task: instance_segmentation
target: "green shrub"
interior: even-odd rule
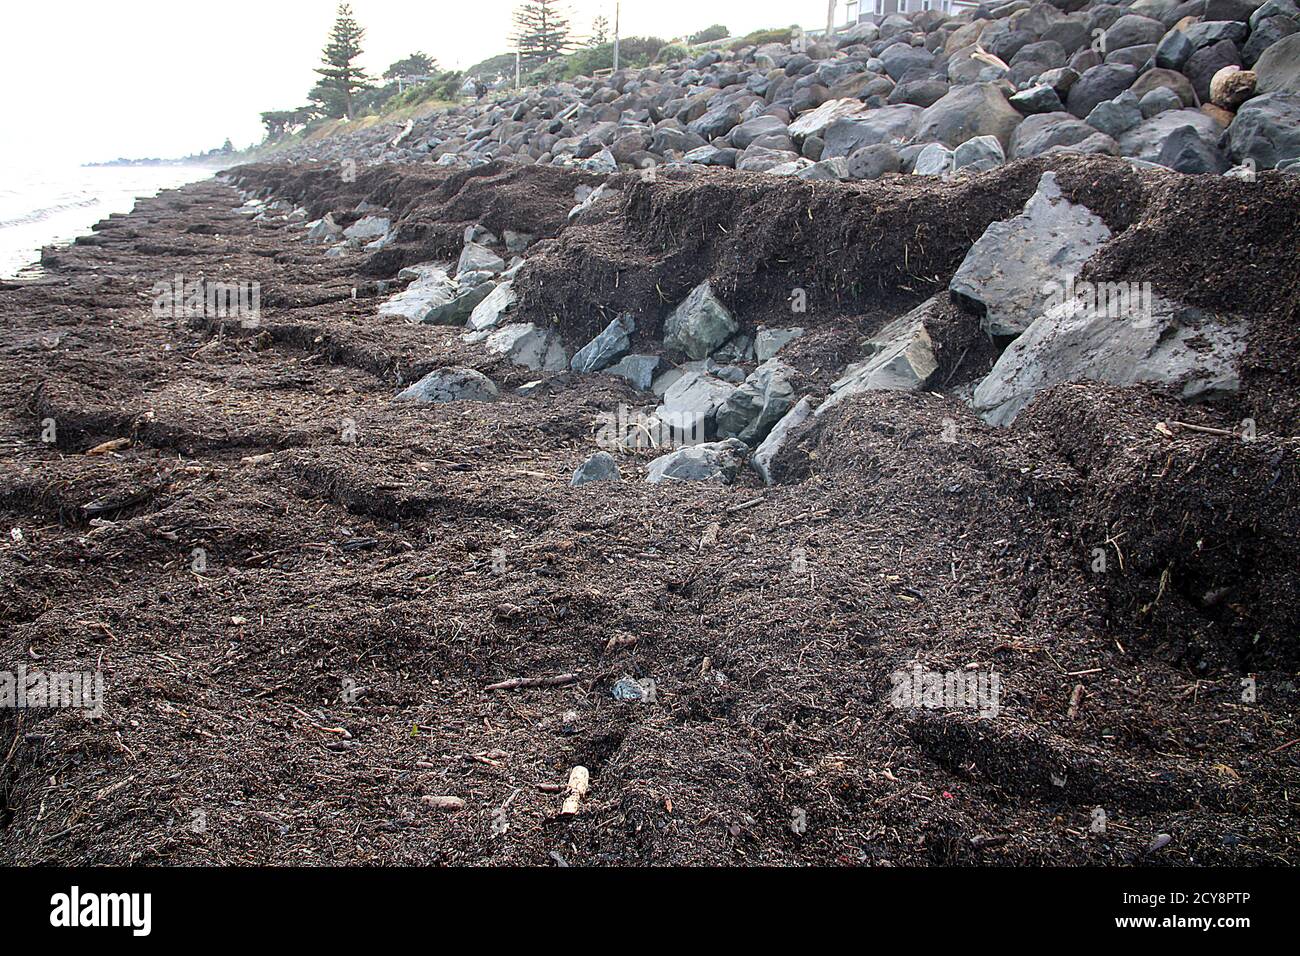
[[[662,47],[656,54],[652,62],[659,64],[670,64],[690,56],[689,50],[684,45],[671,43]]]
[[[789,43],[792,36],[792,26],[781,29],[771,29],[755,31],[731,42],[727,47],[732,50],[738,50],[747,46],[756,46],[771,43]]]
[[[729,36],[729,29],[720,24],[714,24],[696,33],[692,34],[687,38],[687,42],[692,45],[704,43],[722,39]]]

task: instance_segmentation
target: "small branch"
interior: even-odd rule
[[[579,673],[565,673],[557,675],[536,677],[520,677],[508,679],[488,686],[484,689],[488,691],[503,690],[510,690],[529,687],[548,687],[561,686],[574,683],[579,679]]]

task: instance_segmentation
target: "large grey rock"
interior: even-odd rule
[[[1300,32],[1285,37],[1264,50],[1254,65],[1257,82],[1257,90],[1261,93],[1300,93]]]
[[[606,373],[622,379],[638,390],[646,390],[651,387],[656,373],[662,363],[662,359],[657,355],[641,354],[632,354],[625,356],[615,364],[605,369]]]
[[[647,481],[651,483],[670,481],[708,481],[718,483],[731,483],[743,466],[748,447],[736,438],[730,438],[720,441],[689,446],[659,457],[652,461],[648,470]]]
[[[1300,0],[1266,0],[1250,15],[1249,24],[1252,30],[1256,30],[1264,20],[1278,16],[1294,19],[1300,19]]]
[[[480,271],[499,273],[505,269],[505,262],[500,256],[488,247],[476,242],[468,242],[464,246],[457,265],[457,274]]]
[[[667,347],[680,349],[693,359],[703,359],[735,333],[739,326],[729,310],[714,294],[707,279],[696,287],[670,314],[664,324],[664,342]]]
[[[756,446],[793,405],[794,397],[792,382],[794,370],[774,357],[760,365],[731,394],[716,415],[716,430],[719,437],[736,437],[750,446]]]
[[[484,333],[497,327],[503,318],[517,304],[517,294],[513,291],[513,280],[505,280],[494,287],[472,310],[466,324],[470,335]]]
[[[348,239],[367,240],[378,239],[388,235],[391,228],[391,220],[385,217],[367,215],[343,230],[343,235]]]
[[[863,116],[868,111],[860,99],[853,98],[829,99],[815,109],[802,114],[789,125],[788,130],[791,136],[798,137],[822,136],[829,125],[843,119]]]
[[[1248,40],[1242,48],[1242,60],[1244,65],[1253,66],[1266,51],[1285,38],[1300,33],[1300,18],[1293,19],[1280,16],[1274,16],[1261,21],[1258,26],[1252,30]]]
[[[805,396],[778,421],[755,451],[750,461],[751,465],[759,474],[765,485],[771,485],[771,464],[789,437],[791,432],[812,415],[812,404],[809,398]]]
[[[1199,110],[1191,109],[1165,111],[1145,120],[1122,135],[1118,141],[1122,155],[1154,163],[1158,162],[1166,141],[1175,130],[1191,126],[1208,146],[1214,147],[1223,131],[1213,119]]]
[[[797,178],[808,180],[840,181],[850,178],[847,157],[833,157],[815,163],[795,173]]]
[[[934,55],[922,47],[916,47],[902,43],[894,43],[887,48],[879,55],[886,73],[892,78],[897,81],[905,74],[912,70],[930,70],[933,65]]]
[[[923,111],[918,119],[914,137],[917,142],[937,141],[954,148],[975,136],[991,135],[1005,147],[1009,145],[1012,134],[1023,118],[1019,112],[1008,103],[1001,90],[993,84],[979,83],[955,88],[937,102]]]
[[[570,487],[577,487],[584,484],[597,481],[617,481],[621,479],[621,473],[613,456],[604,450],[594,454],[584,461],[573,473],[570,483]]]
[[[1085,71],[1071,87],[1066,102],[1068,111],[1079,118],[1086,117],[1098,103],[1113,99],[1131,86],[1138,75],[1137,67],[1119,64],[1100,64]]]
[[[1059,112],[1034,115],[1026,118],[1013,134],[1010,154],[1013,159],[1025,158],[1040,155],[1057,146],[1071,146],[1082,142],[1097,132],[1095,128],[1069,113]]]
[[[403,278],[414,273],[417,277],[402,291],[390,297],[378,307],[378,314],[385,317],[398,318],[417,323],[422,322],[430,312],[452,301],[458,293],[456,285],[443,268],[431,263],[404,270],[398,276]]]
[[[1149,284],[1135,291],[1125,282],[1111,292],[1096,288],[1090,300],[1067,297],[1036,319],[1002,354],[987,377],[975,389],[972,406],[990,424],[1007,425],[1040,390],[1061,382],[1085,380],[1121,385],[1144,383],[1180,386],[1183,397],[1194,398],[1215,393],[1236,391],[1238,387],[1237,363],[1244,351],[1247,329],[1245,323],[1217,316],[1152,295]]]
[[[1182,101],[1177,94],[1167,88],[1161,87],[1148,92],[1139,100],[1139,107],[1144,119],[1169,110],[1177,110],[1183,107]]]
[[[953,171],[982,172],[1004,165],[1006,158],[1002,143],[995,137],[986,135],[972,138],[958,146],[953,154]]]
[[[1248,101],[1237,113],[1227,132],[1228,149],[1233,160],[1239,163],[1251,158],[1259,169],[1271,169],[1300,157],[1300,93],[1277,92],[1255,97]]]
[[[797,163],[800,159],[799,155],[793,151],[777,150],[771,149],[754,144],[745,149],[738,157],[735,168],[740,171],[759,172],[768,172],[790,163]]]
[[[571,370],[580,373],[589,373],[601,370],[613,364],[629,351],[631,342],[630,335],[635,329],[635,322],[633,316],[625,313],[613,319],[605,329],[575,353],[570,363]]]
[[[1141,45],[1157,43],[1165,33],[1163,22],[1149,17],[1129,14],[1121,17],[1106,30],[1102,39],[1103,52],[1108,54],[1121,49]]]
[[[1178,95],[1184,106],[1198,106],[1196,96],[1191,83],[1184,74],[1171,70],[1156,68],[1147,71],[1140,76],[1130,88],[1130,92],[1139,98],[1154,89],[1167,88]]]
[[[774,133],[786,134],[787,126],[779,117],[771,115],[761,115],[738,125],[731,132],[729,136],[732,145],[744,150],[762,135]]]
[[[1223,41],[1228,41],[1239,47],[1243,44],[1248,33],[1248,27],[1244,22],[1208,20],[1186,26],[1184,32],[1195,51]]]
[[[858,149],[848,157],[846,167],[849,178],[861,180],[875,180],[888,173],[898,172],[901,167],[901,160],[896,150],[888,144],[876,144]]]
[[[656,412],[658,418],[674,433],[685,437],[678,440],[699,442],[715,434],[716,416],[737,387],[701,370],[689,370],[680,375],[663,392],[662,401]]]
[[[1210,86],[1214,75],[1226,66],[1241,65],[1241,57],[1237,47],[1231,40],[1224,40],[1197,50],[1187,62],[1183,70],[1201,102],[1210,102]]]
[[[925,326],[926,320],[934,315],[940,303],[939,296],[927,300],[906,314],[886,324],[866,342],[867,358],[848,367],[840,378],[831,385],[832,393],[815,412],[818,416],[849,395],[878,390],[915,391],[922,388],[938,367],[931,338]]]
[[[829,125],[823,135],[825,143],[822,159],[848,155],[865,146],[886,143],[902,142],[911,138],[923,109],[915,105],[901,104],[872,110],[867,113],[839,119]]]
[[[513,363],[534,370],[553,372],[563,371],[567,366],[567,356],[558,336],[547,330],[539,329],[532,323],[516,323],[503,326],[495,331],[486,339],[485,346],[490,353],[503,355]]]
[[[1064,111],[1064,106],[1057,91],[1051,86],[1046,84],[1040,84],[1014,94],[1009,99],[1009,103],[1019,112],[1028,115],[1054,113]]]
[[[1043,310],[1050,296],[1043,288],[1077,274],[1081,266],[1112,236],[1109,227],[1086,207],[1069,202],[1062,195],[1053,172],[1045,172],[1021,214],[1009,220],[993,223],[972,247],[950,282],[950,290],[956,299],[982,314],[981,325],[989,334],[1005,336],[1020,334]]]
[[[425,324],[459,325],[467,322],[475,310],[491,293],[495,287],[494,282],[483,282],[467,288],[464,283],[458,283],[454,294],[448,301],[434,305],[427,311],[421,321]]]
[[[494,383],[481,373],[471,369],[453,366],[434,370],[406,388],[396,396],[396,400],[423,403],[441,403],[457,401],[494,401],[498,396],[498,390]]]
[[[754,343],[755,357],[760,363],[765,362],[777,354],[780,349],[790,342],[804,335],[805,331],[802,327],[782,328],[769,328],[763,327],[756,332]]]
[[[1101,102],[1089,113],[1086,122],[1101,132],[1116,139],[1143,121],[1143,116],[1138,97],[1133,94],[1131,90],[1127,90],[1115,99]]]
[[[1164,142],[1156,161],[1161,165],[1185,174],[1218,174],[1227,170],[1230,164],[1223,152],[1202,138],[1196,129],[1190,125],[1175,129]]]
[[[1167,32],[1159,42],[1154,55],[1155,65],[1159,68],[1180,71],[1195,51],[1191,42],[1182,30],[1173,29]]]
[[[331,215],[327,213],[323,218],[307,223],[306,240],[314,242],[324,242],[331,241],[341,235],[343,230],[333,219]]]
[[[947,176],[953,170],[953,152],[940,143],[931,143],[924,146],[916,158],[911,171],[916,175],[933,176]]]

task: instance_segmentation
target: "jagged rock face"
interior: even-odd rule
[[[420,403],[442,403],[458,401],[471,401],[486,402],[496,400],[499,394],[496,385],[483,374],[471,369],[460,367],[446,367],[432,371],[396,395],[396,400]]]
[[[849,366],[838,380],[832,384],[832,394],[817,410],[817,415],[832,407],[848,395],[877,390],[914,391],[922,388],[938,368],[933,345],[925,326],[926,320],[932,317],[940,301],[935,295],[906,314],[888,323],[867,341],[866,346],[869,358]]]
[[[342,231],[345,238],[363,240],[378,239],[387,235],[391,228],[390,218],[367,215]]]
[[[726,307],[714,294],[707,280],[694,289],[670,314],[664,325],[664,342],[667,347],[679,349],[695,360],[704,359],[736,332],[739,325]]]
[[[416,277],[406,289],[392,296],[379,306],[378,313],[382,316],[398,318],[417,323],[424,322],[430,313],[452,302],[457,294],[456,284],[442,267],[432,264],[424,264],[416,267],[408,267],[398,278],[404,278],[414,273]]]
[[[1143,383],[1178,386],[1184,399],[1238,390],[1237,363],[1244,351],[1248,328],[1244,322],[1214,315],[1152,294],[1149,283],[1143,288],[1127,283],[1091,287],[1089,298],[1069,297],[1040,316],[1005,350],[987,377],[976,387],[972,406],[990,424],[1007,425],[1040,390],[1061,382],[1087,380],[1120,385]]]
[[[501,327],[484,340],[487,351],[505,356],[513,363],[534,370],[552,372],[564,371],[569,361],[558,336],[551,332],[537,328],[533,323],[515,323]]]
[[[460,325],[468,320],[477,306],[481,304],[495,288],[495,282],[482,282],[467,288],[463,282],[456,285],[454,293],[448,301],[432,306],[421,321],[425,324],[442,325]]]
[[[655,459],[649,466],[647,480],[651,483],[670,481],[706,481],[720,483],[731,483],[742,468],[748,449],[744,443],[734,438],[729,438],[722,441],[699,444],[679,449]]]
[[[731,394],[716,414],[716,432],[722,438],[737,437],[751,448],[761,442],[775,425],[789,410],[794,402],[793,377],[795,371],[777,359],[771,359],[758,367]]]
[[[1227,132],[1231,156],[1239,163],[1251,158],[1259,169],[1270,169],[1300,159],[1300,93],[1269,93],[1248,101],[1238,112]]]
[[[1167,140],[1176,130],[1186,127],[1192,128],[1209,149],[1217,151],[1217,144],[1222,135],[1223,130],[1214,120],[1200,110],[1184,109],[1163,112],[1143,121],[1126,132],[1118,140],[1121,154],[1152,163],[1158,162]]]
[[[991,84],[976,84],[956,88],[922,112],[918,119],[915,134],[916,142],[937,141],[954,148],[975,137],[992,135],[1005,148],[1023,117],[1008,102],[999,88]]]
[[[662,363],[662,359],[657,355],[641,354],[633,354],[625,356],[616,363],[605,369],[606,373],[622,379],[638,390],[646,390],[651,388],[656,373]]]
[[[982,315],[981,325],[989,334],[1001,336],[1020,334],[1045,308],[1052,283],[1065,284],[1112,234],[1108,226],[1088,209],[1070,202],[1061,195],[1054,172],[1044,173],[1035,192],[1020,215],[1003,222],[993,223],[973,246],[950,282],[949,289],[956,298]]]
[[[782,347],[804,335],[805,330],[799,326],[790,328],[760,328],[755,335],[754,342],[755,357],[760,363],[765,362],[777,354]]]
[[[809,397],[804,397],[780,419],[755,451],[751,459],[751,465],[758,473],[766,485],[772,484],[771,464],[789,437],[791,432],[809,418],[813,413],[813,406]]]
[[[471,241],[465,244],[457,265],[457,275],[470,272],[483,271],[498,273],[505,269],[505,261],[487,246]]]
[[[571,360],[570,367],[574,372],[587,373],[598,371],[614,363],[627,352],[631,345],[630,333],[635,330],[635,321],[629,313],[616,318],[600,333],[576,353]]]
[[[737,387],[703,371],[691,370],[680,375],[663,392],[661,404],[656,413],[660,420],[680,434],[693,436],[690,440],[698,441],[716,434],[716,417]]]
[[[502,319],[517,303],[517,295],[513,289],[513,281],[505,280],[495,286],[473,309],[467,321],[468,336],[485,333],[498,326]]]

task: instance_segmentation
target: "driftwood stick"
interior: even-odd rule
[[[563,674],[537,677],[521,677],[513,678],[489,685],[484,689],[488,691],[503,690],[510,690],[528,687],[546,687],[561,686],[574,683],[579,679],[579,673],[561,673]]]

